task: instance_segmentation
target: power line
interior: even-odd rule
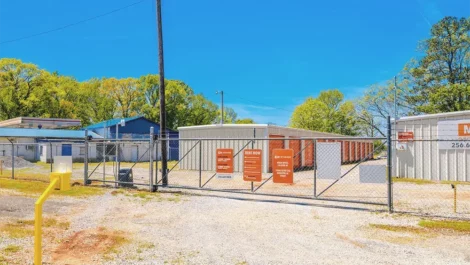
[[[66,25],[56,28],[45,31],[30,35],[25,36],[18,38],[0,42],[0,45],[3,44],[15,42],[47,34],[65,29],[83,23],[96,19],[112,14],[131,7],[139,4],[148,0],[140,0],[142,1],[135,2],[126,6],[121,7],[105,13],[88,18],[83,20]]]
[[[280,110],[289,112],[290,113],[294,112],[291,110],[283,109],[284,108],[275,107],[262,103],[247,99],[237,96],[230,94],[231,95],[240,99],[243,100],[256,104],[267,107]],[[226,94],[228,94],[225,91],[223,92]]]

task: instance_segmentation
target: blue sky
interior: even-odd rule
[[[259,123],[287,124],[292,110],[308,96],[316,96],[322,89],[338,88],[350,99],[360,96],[366,86],[392,78],[410,58],[418,56],[417,43],[429,36],[430,26],[445,16],[469,17],[470,13],[470,0],[399,0],[389,1],[367,0],[358,1],[274,0],[162,0],[165,53],[165,73],[167,78],[183,80],[198,93],[202,93],[213,101],[220,102],[215,90],[224,90],[226,105],[235,109],[241,117],[252,117]],[[154,0],[145,0],[139,4],[107,16],[56,32],[16,42],[0,45],[0,57],[13,57],[36,64],[45,69],[85,80],[94,77],[136,77],[150,73],[158,73],[158,65]],[[84,0],[78,1],[44,0],[40,1],[26,0],[20,1],[0,0],[0,42],[37,33],[78,21],[128,5],[139,0]]]

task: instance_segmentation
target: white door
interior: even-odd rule
[[[131,149],[131,158],[132,162],[137,162],[138,160],[138,146],[132,146]]]

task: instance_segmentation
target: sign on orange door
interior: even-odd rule
[[[216,152],[216,169],[217,177],[223,179],[231,179],[233,176],[233,149],[217,149]]]
[[[274,149],[272,157],[273,165],[273,183],[286,183],[293,184],[293,161],[294,153],[293,149]]]
[[[243,179],[246,181],[257,182],[261,182],[262,180],[262,159],[261,155],[262,151],[261,149],[245,149],[244,152],[244,164]]]

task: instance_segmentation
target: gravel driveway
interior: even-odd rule
[[[58,239],[45,242],[45,261],[49,264],[470,264],[470,253],[468,249],[470,238],[469,234],[401,231],[395,232],[373,228],[369,224],[378,224],[411,227],[415,227],[420,218],[403,215],[392,215],[356,204],[343,204],[294,199],[287,199],[211,192],[173,193],[161,193],[153,194],[110,190],[105,195],[79,199],[67,198],[63,199],[53,198],[47,202],[46,216],[60,216],[70,222],[70,228],[57,235]],[[0,208],[2,219],[10,222],[26,216],[16,214],[15,207],[24,207],[25,199],[18,195],[4,195],[0,194],[0,204],[8,201],[8,207]],[[32,238],[13,241],[1,233],[0,250],[10,244],[21,243],[24,249],[17,256],[17,264],[27,264],[31,257]],[[88,244],[95,234],[104,242],[112,242],[108,245],[94,244],[95,248],[78,248],[84,244]],[[76,245],[58,251],[64,243],[72,243],[76,240]],[[114,245],[118,238],[124,238],[120,244]],[[91,252],[101,249],[103,253]],[[61,215],[61,208],[66,213]]]

